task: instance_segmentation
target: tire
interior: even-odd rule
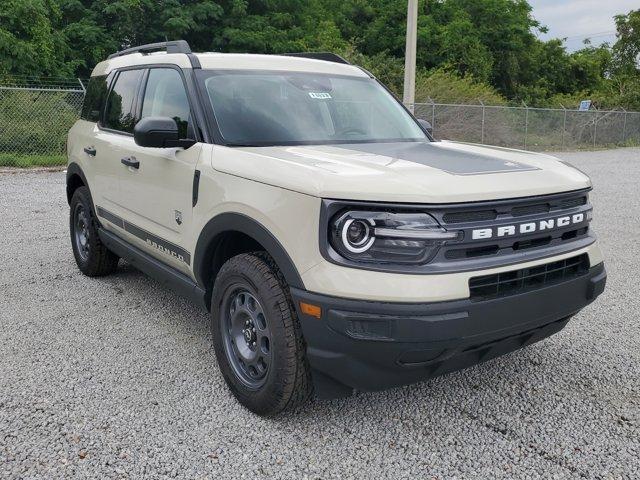
[[[90,277],[104,276],[113,273],[117,268],[119,257],[107,249],[100,239],[98,233],[98,223],[94,213],[89,190],[85,185],[75,190],[70,203],[70,234],[73,253],[78,267],[82,273]]]
[[[264,252],[237,255],[226,262],[217,275],[212,295],[212,334],[217,360],[224,379],[232,392],[241,404],[254,413],[265,416],[270,416],[300,406],[308,400],[312,393],[311,375],[305,354],[305,346],[297,315],[284,278],[272,258]]]

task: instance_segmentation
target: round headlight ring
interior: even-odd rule
[[[363,253],[370,249],[375,241],[375,237],[372,235],[374,223],[371,219],[367,221],[359,219],[348,219],[343,223],[341,230],[341,238],[343,246],[350,252],[357,254]],[[362,237],[356,241],[349,240],[349,232],[352,226],[357,226],[362,228],[363,233]]]

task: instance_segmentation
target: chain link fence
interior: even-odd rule
[[[14,81],[0,86],[0,167],[7,167],[51,166],[66,164],[65,147],[68,130],[79,117],[85,92],[82,83],[78,81],[73,84],[62,82],[45,83],[35,87],[27,85],[22,81]]]
[[[599,148],[640,144],[640,112],[628,112],[623,110],[605,111],[585,111],[498,106],[427,103],[413,105],[416,116],[432,123],[435,138],[533,150],[563,150]],[[9,166],[17,167],[63,165],[66,161],[65,146],[67,132],[79,116],[85,91],[81,80],[70,82],[44,82],[36,86],[20,81],[0,85],[0,167]]]
[[[436,138],[531,150],[569,150],[602,148],[640,144],[640,113],[621,110],[606,111],[596,110],[582,111],[563,109],[556,109],[479,105],[464,105],[430,103],[414,105],[415,116],[431,123]]]

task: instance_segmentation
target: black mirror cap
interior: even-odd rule
[[[422,119],[418,119],[418,122],[424,130],[426,130],[429,134],[429,135],[433,136],[433,128],[430,122],[426,120]]]
[[[158,148],[164,148],[179,147],[188,148],[197,142],[192,139],[183,139],[179,138],[178,126],[175,120],[169,117],[145,117],[138,122],[134,128],[134,140],[136,144],[143,147]]]

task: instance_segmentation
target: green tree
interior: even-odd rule
[[[617,31],[617,40],[612,49],[612,65],[610,78],[599,92],[603,99],[634,110],[640,110],[640,8],[625,15],[615,16]]]
[[[0,76],[15,75],[52,75],[73,76],[74,65],[64,61],[64,53],[69,48],[64,35],[52,27],[61,15],[58,4],[52,0],[0,0]]]
[[[334,51],[367,68],[397,93],[402,90],[407,0],[202,0],[0,0],[0,75],[37,75],[88,76],[95,65],[112,52],[135,45],[184,37],[196,51],[278,53],[301,51]],[[619,37],[613,46],[586,47],[577,52],[568,53],[560,40],[540,41],[535,34],[546,30],[533,17],[527,0],[420,0],[417,61],[421,81],[450,81],[468,80],[468,84],[460,85],[460,96],[480,85],[516,103],[523,101],[531,105],[546,105],[579,95],[589,95],[603,104],[637,105],[638,87],[638,57],[640,50],[640,9],[615,17]]]
[[[613,48],[614,68],[618,73],[637,74],[640,67],[640,8],[625,15],[619,15],[615,17],[617,32],[617,40]]]
[[[185,38],[195,47],[202,50],[210,50],[212,46],[212,25],[216,26],[219,33],[223,28],[218,24],[224,13],[223,7],[219,2],[209,1],[149,0],[58,0],[62,15],[57,26],[73,47],[68,53],[69,59],[77,65],[77,75],[87,76],[95,65],[109,54],[121,49],[136,45],[170,39]]]

